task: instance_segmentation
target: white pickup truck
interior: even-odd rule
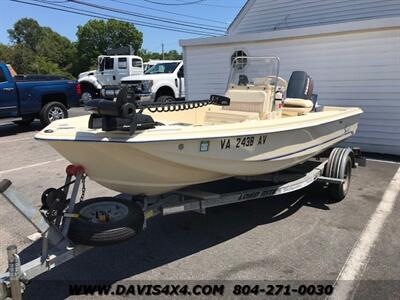
[[[143,75],[136,75],[125,77],[121,79],[121,86],[128,84],[136,86],[137,98],[144,101],[169,102],[184,99],[185,95],[184,70],[183,61],[179,60],[174,61],[161,62],[148,69]]]
[[[81,100],[85,103],[92,98],[100,96],[103,89],[119,89],[121,78],[134,75],[142,75],[144,71],[143,68],[143,61],[141,57],[133,55],[132,50],[128,47],[117,49],[112,49],[108,51],[107,55],[102,55],[98,57],[97,69],[79,74],[78,81],[80,83],[82,91]]]

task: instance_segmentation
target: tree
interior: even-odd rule
[[[71,41],[57,33],[48,27],[42,27],[36,20],[28,18],[23,18],[15,23],[12,29],[8,30],[10,40],[13,45],[7,49],[8,54],[7,58],[7,62],[12,64],[18,73],[32,73],[57,74],[72,77],[70,74],[73,66],[73,62],[76,55],[76,50],[74,45]]]
[[[182,54],[179,53],[175,50],[170,50],[169,52],[165,53],[164,58],[170,60],[182,60]]]
[[[9,37],[11,42],[15,44],[22,45],[28,47],[31,51],[36,51],[38,43],[41,39],[42,35],[42,28],[36,20],[29,18],[22,18],[14,24],[13,28],[8,30]]]
[[[162,53],[156,52],[152,52],[145,49],[141,49],[140,51],[139,49],[138,55],[142,57],[143,61],[148,61],[151,59],[155,59],[162,60],[163,58],[163,57]],[[182,54],[179,53],[175,50],[171,50],[168,52],[164,53],[164,58],[166,60],[182,60]]]
[[[79,58],[80,70],[85,71],[95,66],[99,55],[104,54],[107,49],[130,46],[137,52],[141,47],[143,40],[143,34],[135,28],[135,26],[129,23],[115,20],[110,20],[106,21],[102,20],[91,20],[82,26],[78,26],[76,48],[77,46],[77,53]]]
[[[15,45],[11,47],[10,48],[10,60],[6,63],[10,63],[16,71],[16,72],[20,74],[33,73],[37,73],[33,66],[33,64],[35,60],[35,53],[29,48],[22,45]]]
[[[66,38],[46,27],[42,27],[42,37],[38,43],[37,52],[38,56],[45,58],[50,62],[59,65],[60,68],[65,70],[70,71],[72,67],[72,63],[76,54],[76,49],[72,42]]]
[[[11,47],[8,46],[0,43],[0,62],[8,62],[10,61],[11,53],[12,52]]]

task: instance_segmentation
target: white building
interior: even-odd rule
[[[333,105],[362,107],[364,113],[361,118],[358,134],[349,141],[365,151],[400,155],[400,0],[284,0],[280,1],[264,0],[249,0],[242,9],[229,28],[226,36],[186,40],[180,41],[184,52],[186,88],[188,100],[208,98],[211,93],[223,94],[227,82],[232,55],[243,52],[249,56],[278,56],[281,60],[280,76],[288,79],[292,71],[303,70],[309,73],[315,82],[314,93],[318,94],[319,103]]]

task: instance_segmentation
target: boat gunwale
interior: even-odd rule
[[[225,138],[240,137],[252,135],[262,135],[282,132],[285,131],[291,131],[328,124],[349,118],[357,116],[364,112],[358,107],[347,107],[343,109],[340,106],[342,114],[336,114],[327,116],[316,121],[312,120],[313,124],[308,125],[304,121],[299,127],[299,123],[294,122],[291,124],[292,128],[271,128],[266,132],[256,131],[262,129],[262,126],[255,127],[248,126],[244,128],[236,128],[235,132],[229,132],[224,135],[212,136],[213,133],[207,133],[205,136],[189,137],[184,136],[171,139],[154,139],[155,136],[148,135],[142,140],[133,140],[139,135],[133,136],[128,136],[126,139],[117,137],[96,136],[92,138],[87,137],[90,135],[94,136],[97,133],[88,133],[86,138],[76,137],[76,135],[68,138],[59,137],[41,137],[47,133],[43,133],[45,129],[35,135],[34,140],[53,142],[82,142],[105,143],[124,143],[135,144],[152,143],[199,140],[209,140]],[[186,135],[191,132],[173,131],[167,133],[169,134],[184,134]],[[245,133],[234,133],[242,130],[250,130]],[[219,125],[209,125],[214,128]],[[144,130],[137,133],[142,133],[149,130]],[[328,119],[333,119],[328,122],[325,121]],[[158,136],[163,132],[157,132]],[[195,132],[197,135],[203,132]],[[328,107],[332,109],[337,107]],[[196,126],[200,128],[205,126]],[[117,132],[124,133],[123,131],[119,131]],[[220,124],[224,126],[228,124]],[[272,121],[270,120],[262,120],[265,121]],[[191,130],[194,127],[190,126]],[[344,115],[343,112],[347,112]]]

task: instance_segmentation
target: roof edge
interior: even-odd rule
[[[245,33],[233,35],[228,35],[217,37],[201,38],[182,40],[179,42],[181,47],[194,46],[200,46],[247,42],[255,42],[265,40],[271,40],[303,37],[308,36],[314,36],[328,34],[343,33],[357,31],[374,30],[381,29],[400,28],[400,17],[392,17],[388,18],[382,18],[358,21],[345,22],[341,23],[323,25],[304,27],[292,29],[286,29],[274,31],[270,31],[250,33]]]
[[[227,29],[226,33],[229,35],[236,29],[246,14],[254,4],[257,0],[247,0],[247,1],[243,6],[231,23]]]

